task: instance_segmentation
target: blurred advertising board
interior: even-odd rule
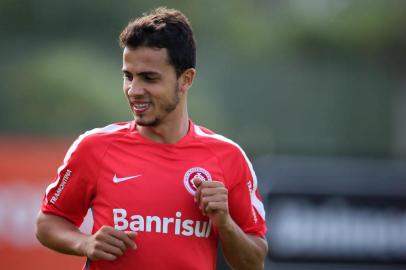
[[[381,269],[387,269],[388,264],[406,266],[406,194],[406,160],[363,157],[268,156],[262,156],[253,161],[259,180],[259,185],[264,201],[267,214],[268,231],[267,236],[270,248],[269,259],[274,262],[292,262],[305,265],[321,262],[328,266],[340,264],[353,265],[355,270],[362,265],[381,265]]]
[[[42,198],[46,188],[56,174],[56,170],[63,160],[64,155],[70,144],[69,140],[48,139],[17,137],[2,137],[0,141],[0,258],[0,269],[29,269],[33,270],[40,269],[81,269],[84,263],[84,258],[59,254],[43,247],[39,244],[35,236],[35,225],[36,217],[40,208]]]
[[[304,261],[358,262],[377,263],[406,263],[406,203],[406,197],[347,196],[280,194],[272,194],[269,199],[271,217],[268,222],[271,232],[269,236],[271,258],[275,260]]]

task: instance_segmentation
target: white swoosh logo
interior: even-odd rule
[[[129,180],[137,178],[143,175],[140,174],[138,175],[133,176],[125,177],[120,178],[115,175],[114,174],[113,181],[114,183],[118,183]]]

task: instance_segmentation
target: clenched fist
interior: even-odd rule
[[[228,201],[228,191],[222,182],[218,181],[203,181],[199,178],[196,177],[192,180],[197,188],[195,195],[195,201],[199,206],[201,210],[203,215],[207,215],[216,227],[220,228],[229,225],[231,218],[229,214]]]
[[[137,233],[132,231],[120,231],[110,226],[103,226],[94,234],[89,236],[81,245],[83,252],[89,259],[94,261],[99,260],[107,260],[111,261],[117,259],[117,257],[122,256],[128,248],[136,249],[136,245],[133,239],[137,236]]]

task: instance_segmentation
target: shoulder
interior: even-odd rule
[[[78,137],[83,141],[89,141],[93,142],[94,141],[114,139],[115,137],[119,137],[122,136],[128,132],[129,132],[131,123],[129,122],[119,122],[121,123],[116,123],[110,124],[106,126],[92,129],[92,130],[87,131]]]
[[[234,141],[224,136],[217,134],[206,128],[195,125],[195,135],[211,152],[217,159],[223,171],[225,179],[225,182],[230,190],[240,184],[245,185],[247,179],[253,179],[256,183],[256,176],[251,162],[242,148]]]
[[[202,126],[194,125],[194,132],[197,139],[211,149],[215,154],[223,156],[224,155],[233,155],[237,156],[246,157],[244,150],[234,141],[222,135],[216,133]]]
[[[87,152],[91,150],[95,151],[102,150],[107,148],[109,144],[129,132],[130,128],[130,122],[121,122],[108,125],[104,127],[95,128],[87,131],[79,136],[73,143],[67,152]]]

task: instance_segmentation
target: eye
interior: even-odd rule
[[[126,72],[124,72],[123,75],[123,77],[125,80],[132,81],[133,77],[130,73]]]
[[[148,82],[155,82],[157,79],[157,77],[153,75],[147,74],[146,74],[142,76],[145,81]]]

